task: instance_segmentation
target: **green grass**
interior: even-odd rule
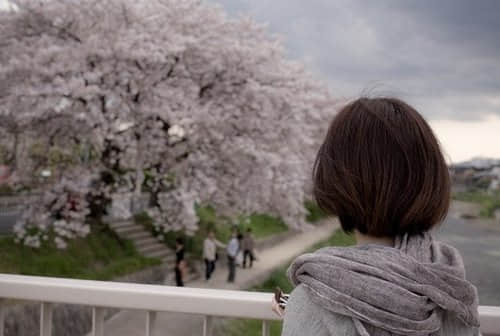
[[[44,246],[39,249],[35,249],[16,244],[11,236],[0,238],[0,273],[13,273],[18,274],[86,279],[99,280],[108,280],[155,265],[159,264],[161,260],[148,258],[139,255],[130,241],[121,240],[110,230],[97,228],[86,237],[73,240],[69,243],[67,248],[63,250],[48,246]]]
[[[493,217],[494,212],[496,209],[500,209],[500,191],[492,192],[488,192],[482,190],[470,191],[454,193],[451,198],[462,201],[475,203],[479,204],[481,208],[479,215],[482,217]]]
[[[254,336],[261,335],[262,322],[258,320],[237,319],[239,320],[229,320],[223,327],[224,330],[222,334],[229,336],[243,335],[248,336]],[[274,289],[278,286],[285,292],[290,292],[293,288],[286,275],[286,271],[289,265],[284,265],[272,273],[268,279],[261,284],[251,289],[251,291],[270,292],[274,292]],[[355,241],[353,236],[346,234],[341,230],[337,230],[334,234],[327,239],[315,245],[308,250],[310,251],[314,251],[322,247],[329,246],[346,246],[353,245]],[[279,336],[281,333],[281,328],[282,322],[278,321],[273,321],[270,325],[271,336]]]
[[[264,214],[254,213],[249,216],[245,216],[241,217],[239,223],[238,227],[243,233],[247,228],[251,228],[254,237],[258,239],[263,238],[280,233],[286,232],[288,228],[284,221],[280,217],[274,216],[268,214]]]
[[[316,202],[309,200],[304,201],[304,205],[307,211],[306,217],[306,221],[313,223],[319,222],[321,220],[327,217],[327,214],[321,209],[319,207]]]
[[[195,257],[201,257],[202,251],[203,241],[210,230],[214,231],[218,240],[224,243],[229,241],[233,227],[237,227],[240,232],[246,232],[247,228],[251,228],[254,236],[257,239],[284,232],[288,230],[288,228],[281,218],[267,214],[262,214],[256,213],[246,216],[242,215],[236,219],[232,219],[226,216],[220,216],[212,206],[196,206],[196,212],[199,219],[198,229],[194,234],[190,234],[180,231],[176,232],[172,231],[165,233],[155,232],[152,218],[145,213],[141,213],[135,216],[135,222],[144,226],[155,235],[161,235],[164,241],[169,247],[174,248],[176,237],[184,237],[186,251]]]

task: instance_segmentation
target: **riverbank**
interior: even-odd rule
[[[458,219],[462,220],[469,225],[474,225],[479,226],[485,229],[491,230],[500,231],[500,219],[495,218],[491,218],[485,217],[480,215],[481,210],[481,206],[476,203],[457,200],[452,200],[448,214],[449,219],[450,218]]]
[[[452,204],[452,208],[458,208],[459,211],[463,211],[463,215],[462,218],[475,218],[479,217],[487,219],[496,219],[500,224],[500,192],[496,191],[476,190],[478,191],[468,191],[456,192],[452,194],[453,201]]]

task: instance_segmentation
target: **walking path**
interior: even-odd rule
[[[260,251],[257,255],[257,259],[251,269],[245,269],[237,268],[235,283],[227,284],[227,267],[218,267],[214,273],[211,280],[207,282],[203,279],[187,283],[188,287],[226,289],[239,290],[249,288],[264,281],[271,274],[273,270],[283,265],[315,244],[329,237],[339,225],[332,221],[303,233],[294,236],[273,247]],[[202,334],[203,316],[166,312],[157,314],[156,330],[153,336],[189,336]],[[110,336],[129,336],[144,335],[146,316],[145,312],[139,311],[122,311],[105,323],[105,335]]]

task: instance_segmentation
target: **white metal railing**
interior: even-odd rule
[[[270,309],[272,294],[267,293],[178,287],[110,282],[0,274],[0,299],[17,299],[41,302],[40,325],[40,336],[50,336],[52,332],[52,315],[54,303],[62,303],[84,305],[93,307],[92,325],[92,336],[104,336],[104,308],[113,308],[137,310],[145,310],[145,336],[153,335],[157,312],[177,312],[204,315],[203,336],[211,335],[213,317],[224,317],[257,319],[262,321],[262,335],[269,336],[269,321],[279,319]],[[500,335],[500,307],[494,307],[480,306],[481,329],[484,335]],[[4,318],[4,310],[0,304],[0,336],[3,336]]]
[[[40,331],[40,336],[50,336],[52,331],[52,319],[53,303],[62,303],[84,305],[93,307],[92,325],[92,336],[104,336],[104,308],[113,308],[137,310],[142,310],[146,312],[145,321],[145,335],[151,336],[155,327],[156,312],[177,312],[204,315],[203,335],[211,335],[213,317],[227,317],[256,319],[263,320],[263,336],[269,336],[269,320],[279,319],[270,311],[270,304],[273,294],[252,292],[191,288],[98,281],[0,274],[0,298],[25,300],[41,302]],[[3,336],[2,329],[4,324],[2,312],[0,314],[0,336]]]

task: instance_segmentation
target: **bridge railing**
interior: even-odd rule
[[[52,312],[54,303],[63,303],[89,306],[93,307],[92,326],[92,336],[104,336],[104,308],[114,308],[132,310],[140,310],[145,312],[144,327],[144,335],[149,336],[153,335],[157,312],[176,312],[203,315],[204,319],[202,335],[207,336],[211,335],[213,318],[221,317],[256,319],[262,321],[262,336],[269,336],[269,321],[279,319],[270,309],[272,294],[266,293],[192,288],[184,288],[165,286],[110,282],[56,278],[0,274],[0,299],[16,299],[40,302],[41,306],[40,315],[40,336],[48,336],[52,335]],[[481,328],[484,335],[500,335],[500,307],[494,307],[480,306]],[[0,336],[4,336],[4,307],[0,306]]]

